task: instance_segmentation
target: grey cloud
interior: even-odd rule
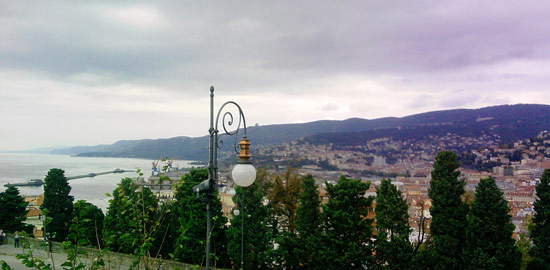
[[[167,23],[156,30],[125,25],[105,16],[106,11],[132,7],[134,2],[122,2],[111,6],[103,2],[60,2],[56,8],[38,4],[25,9],[18,5],[18,18],[10,17],[8,27],[15,27],[8,39],[28,49],[0,51],[4,68],[34,69],[62,77],[81,72],[107,73],[115,81],[136,81],[153,84],[165,84],[175,79],[205,81],[215,78],[232,83],[243,81],[251,87],[261,85],[246,78],[255,77],[255,81],[278,84],[337,73],[349,73],[360,74],[377,73],[403,74],[429,72],[487,64],[517,58],[548,57],[550,25],[545,23],[544,7],[533,8],[534,2],[525,2],[520,6],[495,8],[490,2],[454,4],[428,1],[394,1],[384,4],[377,1],[325,2],[284,2],[253,4],[248,2],[200,3],[171,1],[158,4],[155,8]]]
[[[428,107],[433,100],[434,97],[429,95],[419,95],[419,96],[413,99],[408,105],[410,108],[417,109],[422,109]]]
[[[482,97],[479,93],[473,93],[472,91],[458,90],[444,95],[444,96],[440,104],[441,107],[446,108],[469,107],[477,103]]]
[[[339,109],[339,106],[335,104],[331,103],[328,103],[321,107],[321,110],[326,112],[335,111]]]
[[[193,128],[204,119],[195,118],[196,99],[205,100],[209,85],[216,85],[219,94],[246,100],[257,110],[252,118],[263,124],[291,122],[297,117],[305,121],[317,120],[319,109],[341,118],[401,115],[426,110],[491,105],[501,102],[550,102],[545,86],[549,84],[550,25],[546,22],[550,5],[539,1],[478,1],[289,1],[164,1],[160,2],[130,1],[0,1],[0,110],[10,113],[7,121],[13,125],[21,122],[32,123],[32,115],[40,115],[39,126],[48,134],[47,120],[63,118],[75,128],[66,138],[50,138],[65,141],[69,135],[80,137],[87,143],[105,135],[103,143],[118,136],[159,137],[202,134]],[[184,116],[187,121],[180,127],[167,131],[138,123],[155,123],[156,127],[168,126]],[[277,113],[290,101],[301,101],[286,114]],[[77,132],[80,123],[85,126],[86,134]],[[100,119],[87,119],[95,111]],[[49,139],[28,137],[30,142]],[[93,130],[113,130],[104,134]],[[177,118],[170,110],[183,114]],[[116,122],[108,119],[115,114]],[[139,114],[140,120],[130,118]]]

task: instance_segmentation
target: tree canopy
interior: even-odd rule
[[[413,247],[409,240],[409,236],[411,229],[408,223],[408,205],[395,185],[393,185],[389,179],[383,179],[380,185],[377,189],[375,213],[376,211],[376,255],[377,263],[381,268],[392,269],[410,269],[413,258]]]
[[[534,204],[534,208],[535,212],[533,220],[533,227],[531,233],[531,238],[533,242],[533,247],[530,254],[533,256],[533,261],[530,268],[535,269],[541,267],[548,267],[550,264],[550,192],[550,169],[546,169],[543,174],[540,182],[536,187],[536,192],[537,198]]]
[[[296,226],[296,230],[298,237],[299,248],[296,252],[298,257],[298,265],[303,269],[318,269],[322,268],[321,263],[318,244],[320,242],[322,233],[321,230],[322,216],[320,211],[321,207],[321,202],[318,187],[315,182],[315,180],[310,174],[302,179],[302,191],[299,197],[299,203],[297,211]]]
[[[102,233],[103,229],[104,215],[100,208],[84,200],[79,200],[74,205],[74,215],[69,230],[69,238],[73,243],[85,246],[91,246],[102,247]]]
[[[47,239],[61,242],[66,240],[73,213],[73,196],[70,195],[71,188],[64,174],[64,170],[53,168],[55,169],[50,169],[44,181],[44,201],[41,207],[41,209],[46,219],[44,228]]]
[[[231,221],[231,225],[228,229],[228,253],[233,262],[233,266],[239,269],[267,269],[270,263],[269,256],[269,251],[271,250],[273,237],[270,225],[271,212],[268,206],[264,205],[264,200],[265,192],[261,189],[260,184],[257,182],[248,187],[236,187],[236,195],[233,197],[238,215],[234,212]],[[241,266],[241,259],[243,263]]]
[[[359,180],[351,179],[342,176],[337,184],[333,185],[329,183],[325,184],[329,196],[329,200],[327,204],[323,206],[323,242],[319,247],[321,250],[320,256],[324,267],[328,269],[363,269],[369,265],[373,265],[373,244],[371,240],[372,236],[372,220],[367,218],[368,214],[371,209],[373,198],[364,196],[370,185]]]
[[[515,227],[511,222],[510,210],[507,202],[503,196],[503,192],[499,190],[493,178],[481,179],[476,189],[475,196],[468,218],[467,237],[465,256],[469,259],[465,260],[469,269],[519,269],[521,261],[521,255],[515,244],[515,240],[511,237]]]
[[[187,174],[183,176],[181,182],[176,189],[175,200],[179,225],[176,242],[176,247],[174,253],[176,259],[183,262],[194,264],[203,265],[205,261],[206,233],[207,216],[206,205],[206,199],[210,200],[210,205],[212,213],[212,231],[210,237],[212,245],[212,260],[217,267],[229,266],[229,260],[227,254],[227,244],[226,227],[227,219],[222,213],[222,206],[217,193],[212,194],[208,199],[206,193],[197,194],[192,188],[204,180],[208,179],[208,169],[193,169]]]
[[[4,192],[0,192],[0,229],[1,229],[7,232],[26,231],[28,227],[24,222],[26,218],[27,210],[26,208],[28,204],[20,194],[18,189],[13,186],[9,186]]]
[[[455,153],[448,151],[443,151],[437,155],[432,173],[432,177],[428,194],[432,201],[432,205],[430,212],[432,216],[431,229],[431,250],[434,257],[435,269],[462,269],[464,264],[462,260],[463,249],[466,233],[466,218],[468,210],[461,197],[464,193],[464,181],[458,179],[460,172],[458,171],[459,165],[458,159]]]
[[[149,188],[142,187],[134,183],[131,178],[123,178],[113,192],[112,198],[109,202],[108,210],[104,220],[103,234],[105,243],[105,247],[113,251],[134,254],[146,253],[152,249],[153,235],[153,228],[158,220],[156,219],[157,215],[158,201],[156,197]]]

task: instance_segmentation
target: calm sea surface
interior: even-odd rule
[[[153,160],[122,158],[103,158],[73,157],[66,155],[32,154],[24,154],[0,153],[0,192],[5,189],[4,184],[9,183],[24,182],[30,179],[43,179],[50,168],[59,168],[64,170],[66,176],[79,175],[113,170],[117,168],[124,169],[132,169],[141,168],[147,178],[150,174]],[[137,177],[136,173],[122,173],[120,174],[112,174],[97,176],[93,178],[83,178],[68,181],[72,188],[71,193],[75,198],[75,200],[86,200],[106,210],[109,198],[104,195],[109,192],[110,194],[123,177]],[[20,191],[23,195],[37,195],[43,193],[43,187],[18,187]],[[175,165],[181,167],[188,167],[190,161],[175,161]]]

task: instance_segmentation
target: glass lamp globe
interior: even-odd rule
[[[234,166],[231,175],[232,173],[232,178],[235,184],[239,186],[246,187],[252,185],[255,180],[256,176],[256,170],[254,166],[252,164],[248,163],[239,163]]]

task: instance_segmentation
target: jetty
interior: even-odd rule
[[[117,168],[116,169],[109,171],[100,172],[94,173],[94,172],[86,174],[81,175],[69,176],[66,177],[67,180],[72,180],[84,178],[91,178],[102,175],[111,174],[121,173],[132,172],[136,172],[136,170],[129,170]],[[44,185],[44,181],[40,179],[32,179],[28,181],[21,183],[9,183],[4,185],[5,187],[16,186],[14,187],[21,186],[26,186],[39,187],[43,185]]]

